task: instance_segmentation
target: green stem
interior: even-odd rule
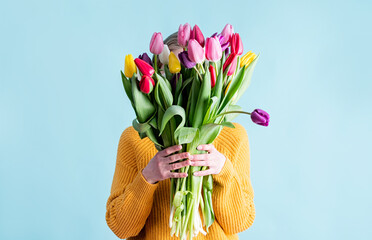
[[[236,113],[240,113],[244,114],[251,115],[251,113],[243,111],[228,111],[217,115],[211,119],[210,120],[212,121],[219,117],[227,114]]]

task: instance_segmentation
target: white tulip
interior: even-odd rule
[[[165,43],[164,46],[163,50],[159,56],[159,59],[162,64],[168,64],[169,62],[169,57],[170,51],[167,45]]]

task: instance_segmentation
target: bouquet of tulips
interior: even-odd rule
[[[155,32],[150,40],[150,51],[153,55],[153,60],[145,53],[134,59],[130,54],[125,57],[124,73],[121,72],[124,89],[131,103],[136,115],[132,125],[141,138],[148,137],[159,151],[174,145],[183,145],[182,150],[193,154],[205,152],[197,150],[198,145],[212,143],[224,126],[233,128],[232,119],[241,113],[250,115],[253,122],[264,126],[268,126],[269,116],[264,110],[256,109],[252,113],[244,111],[236,104],[250,84],[253,71],[259,56],[250,51],[243,55],[243,46],[242,41],[238,33],[234,33],[233,27],[229,24],[224,27],[221,33],[216,33],[205,39],[200,29],[196,24],[193,28],[187,23],[178,27],[178,43],[184,50],[178,54],[169,51],[168,46],[164,44],[162,34]],[[215,219],[212,204],[212,194],[213,180],[211,175],[205,176],[193,176],[194,171],[205,170],[206,167],[189,166],[173,171],[187,172],[188,176],[184,178],[171,179],[170,199],[171,209],[169,221],[172,236],[175,235],[184,240],[188,234],[190,240],[200,232],[207,234],[209,228]],[[158,67],[158,57],[162,65],[162,69]],[[201,207],[202,217],[198,214]]]

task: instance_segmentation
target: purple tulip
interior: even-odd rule
[[[147,54],[148,53],[143,53],[141,56],[140,54],[138,58],[144,61],[150,65],[152,66],[152,62],[150,58]]]
[[[215,33],[210,37],[217,37],[217,38],[219,41],[220,42],[222,51],[223,51],[229,47],[230,42],[228,41],[226,41],[225,37],[221,34],[217,34],[217,32]]]
[[[266,126],[268,126],[269,122],[269,118],[270,118],[269,114],[263,110],[259,109],[255,109],[251,114],[251,118],[253,122],[259,125]]]
[[[234,33],[234,30],[232,25],[230,24],[226,24],[224,28],[221,33],[222,36],[224,36],[226,42],[230,42],[231,38]]]
[[[179,52],[178,57],[182,65],[189,69],[190,68],[192,68],[197,64],[193,62],[189,59],[188,54],[188,52],[186,51],[184,51],[180,53]]]

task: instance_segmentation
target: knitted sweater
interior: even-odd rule
[[[106,221],[109,227],[118,238],[131,240],[148,239],[154,240],[179,239],[178,237],[170,236],[169,220],[170,212],[170,178],[153,184],[149,183],[142,175],[142,171],[157,152],[156,148],[149,138],[140,139],[139,135],[133,127],[128,127],[123,132],[119,140],[115,170],[110,194],[106,206]],[[253,190],[250,178],[249,146],[247,133],[242,125],[234,122],[235,128],[224,127],[213,143],[218,151],[225,155],[226,159],[224,166],[219,174],[213,174],[213,185],[212,202],[215,215],[215,219],[206,236],[200,233],[193,240],[211,239],[216,240],[239,239],[237,234],[249,228],[253,223],[255,216],[255,209],[253,199]]]

